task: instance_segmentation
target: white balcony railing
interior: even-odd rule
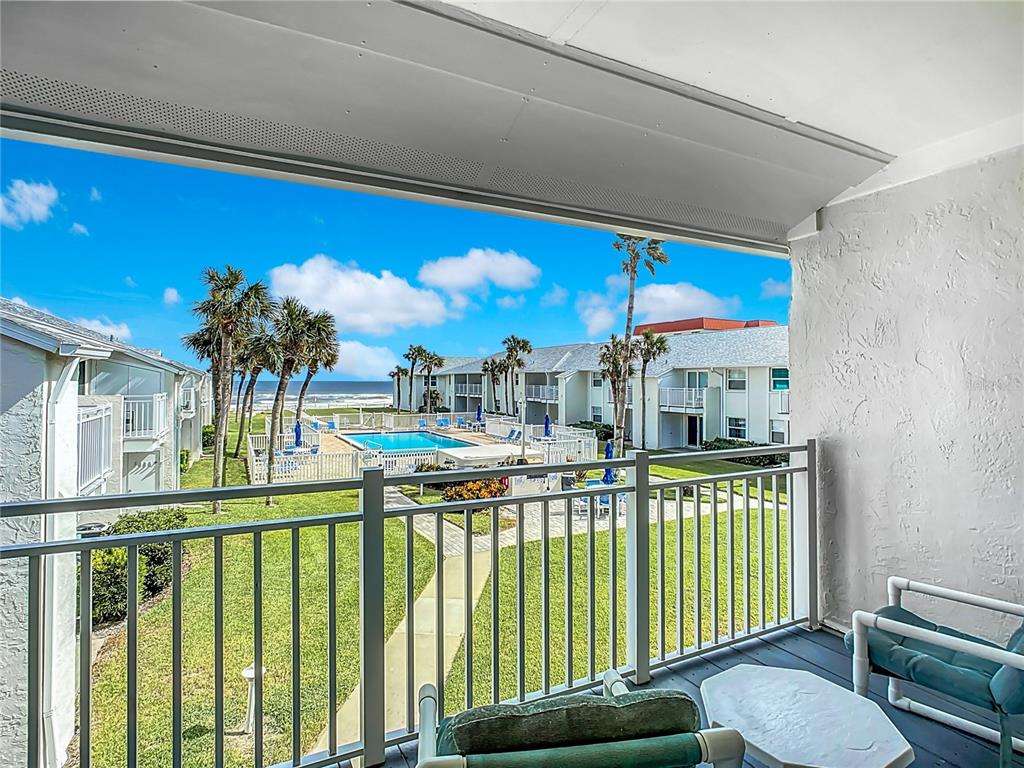
[[[196,409],[196,393],[194,388],[190,387],[186,387],[181,390],[181,395],[180,412],[183,417],[190,417],[195,415]]]
[[[190,762],[224,763],[245,690],[223,684],[241,658],[255,670],[251,743],[258,763],[326,766],[361,756],[365,765],[382,765],[385,746],[417,738],[416,686],[427,681],[437,686],[439,718],[472,706],[473,692],[463,688],[468,674],[447,674],[446,646],[459,647],[460,670],[476,670],[477,700],[525,700],[600,687],[602,669],[615,667],[643,685],[653,670],[776,629],[817,621],[817,520],[805,488],[816,488],[813,444],[658,456],[659,465],[779,453],[806,454],[807,461],[731,473],[666,480],[651,476],[645,451],[617,459],[386,476],[383,467],[364,469],[357,479],[280,483],[272,495],[315,499],[313,515],[225,523],[212,518],[207,526],[134,534],[0,546],[0,558],[19,561],[28,596],[39,596],[49,559],[82,554],[77,590],[80,616],[92,615],[92,551],[125,548],[129,586],[123,641],[126,649],[124,700],[94,698],[93,632],[78,632],[76,657],[83,660],[78,698],[79,732],[91,737],[108,715],[124,713],[125,765],[135,765],[143,742],[158,731],[168,750]],[[419,604],[421,529],[443,530],[452,516],[461,517],[465,551],[490,552],[495,563],[503,546],[521,570],[529,546],[522,535],[499,539],[499,520],[544,533],[539,555],[543,574],[584,593],[565,601],[564,622],[557,598],[547,598],[536,578],[503,583],[502,598],[475,603],[461,597],[480,559],[438,549],[429,554],[434,588],[428,604]],[[145,543],[168,543],[172,577],[163,660],[139,654],[142,628],[135,585]],[[46,667],[43,600],[29,598],[25,626],[27,689],[23,700],[30,755],[40,755],[47,691],[64,669]],[[500,478],[503,484],[527,475],[541,488],[515,497],[387,506],[387,487]],[[266,486],[244,486],[137,494],[121,507],[165,507],[265,497]],[[106,499],[89,497],[3,504],[4,518],[101,510]],[[140,718],[147,666],[165,664],[169,707]],[[193,609],[213,613],[208,655],[191,652],[200,638],[184,630]],[[576,473],[625,470],[625,482],[574,487]],[[188,737],[189,708],[210,710],[208,742]],[[417,630],[389,640],[388,611],[417,616]],[[597,613],[578,607],[620,589],[626,594]],[[210,609],[190,607],[195,590],[210,589],[204,578],[213,580]],[[212,553],[212,566],[195,557],[188,573],[182,569],[185,549]],[[317,642],[323,645],[323,670],[309,667]],[[90,738],[80,738],[83,765],[90,765]],[[522,649],[534,642],[542,660],[534,664]],[[335,506],[338,492],[348,493],[352,508]],[[187,682],[200,676],[214,684],[201,690]],[[316,746],[310,735],[323,729],[326,737]],[[236,606],[246,602],[259,608],[247,614]],[[563,543],[568,529],[580,546]],[[327,686],[313,685],[316,674],[327,679]],[[230,604],[222,585],[232,584]],[[592,556],[605,545],[607,558]],[[589,550],[589,560],[570,555]],[[439,660],[427,666],[424,653]],[[359,577],[347,577],[355,563]]]
[[[478,397],[482,397],[483,393],[483,385],[479,383],[457,383],[454,390],[456,395],[465,395]]]
[[[626,407],[631,409],[633,398],[633,385],[626,385]],[[610,404],[614,403],[614,394],[613,390],[610,386],[607,390],[606,398],[606,402]]]
[[[559,390],[558,385],[535,385],[527,384],[525,387],[525,396],[527,400],[543,401],[548,402],[558,402]]]
[[[682,410],[702,411],[704,408],[706,388],[680,388],[660,387],[659,392],[659,404],[661,408],[671,410],[675,409]]]
[[[78,494],[87,493],[97,483],[109,475],[112,465],[112,406],[108,403],[97,405],[84,405],[79,407],[77,418],[78,444]]]
[[[159,438],[168,432],[167,407],[167,400],[166,393],[159,393],[148,396],[124,396],[123,436],[130,439],[147,438]]]
[[[790,394],[788,390],[784,390],[782,391],[778,391],[773,394],[778,396],[778,413],[783,414],[790,414]]]

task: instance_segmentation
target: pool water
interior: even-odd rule
[[[427,431],[404,431],[402,432],[345,434],[345,439],[361,448],[375,448],[379,446],[385,451],[422,450],[468,447],[472,443],[440,435]]]

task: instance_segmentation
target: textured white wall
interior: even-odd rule
[[[790,352],[794,407],[792,421],[794,438],[821,437],[819,514],[823,616],[845,626],[854,608],[873,609],[886,602],[885,578],[893,573],[1014,600],[1024,599],[1024,490],[1024,147],[824,210],[822,232],[792,245],[794,290],[790,322]],[[989,614],[925,602],[910,603],[935,618],[1001,638],[1012,625]]]

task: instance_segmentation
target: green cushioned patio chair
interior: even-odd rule
[[[433,685],[422,686],[419,696],[420,730],[417,768],[690,768],[705,761],[719,768],[741,768],[745,749],[743,738],[736,729],[722,728],[699,730],[699,714],[693,700],[674,691],[671,699],[653,699],[637,692],[630,693],[617,672],[608,672],[604,679],[605,700],[612,706],[594,706],[603,699],[589,694],[576,694],[524,704],[480,707],[437,723],[437,692]],[[615,715],[617,706],[635,706],[654,705],[655,717],[650,709],[639,717],[649,723],[637,723],[637,717],[622,713],[622,721],[633,720],[625,728],[611,720],[601,734],[584,733],[586,726]],[[460,718],[464,727],[477,725],[474,742],[498,744],[501,748],[462,749],[460,754],[458,730]],[[682,703],[683,714],[675,718],[657,718],[657,708],[673,709],[677,714]],[[681,732],[665,732],[666,723],[679,722]],[[630,738],[638,725],[652,735]],[[522,750],[511,746],[523,738]]]
[[[930,718],[1000,744],[1000,768],[1011,768],[1013,750],[1024,752],[1024,740],[1012,736],[1011,719],[1024,714],[1024,622],[1014,633],[1005,647],[951,628],[933,623],[903,608],[900,600],[903,591],[915,592],[1024,618],[1024,605],[1017,604],[898,577],[888,579],[889,605],[874,612],[854,611],[851,630],[844,640],[853,653],[853,680],[855,692],[866,697],[871,671],[889,677],[888,698],[893,706]],[[997,714],[1000,727],[998,731],[942,710],[915,701],[904,695],[902,681],[908,681],[934,690],[964,702],[990,710]]]

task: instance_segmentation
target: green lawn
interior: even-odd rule
[[[516,549],[502,548],[499,562],[500,698],[514,697],[517,685],[516,590]],[[526,583],[525,642],[526,691],[541,689],[541,543],[535,540],[524,547]],[[563,682],[565,673],[565,575],[564,538],[555,538],[550,541],[550,658],[553,686]],[[573,536],[573,637],[574,677],[579,678],[588,675],[587,588],[587,538],[583,535]],[[610,591],[608,532],[595,533],[595,671],[598,676],[610,665],[609,622]],[[473,622],[474,704],[491,702],[491,586],[489,581],[478,602]],[[674,650],[678,617],[676,612],[677,570],[675,559],[676,523],[666,523],[666,646]],[[694,519],[684,520],[685,587],[684,636],[687,647],[694,643],[693,594],[694,576]],[[711,640],[711,523],[706,515],[702,521],[702,639]],[[718,529],[718,597],[719,631],[724,634],[728,629],[727,518],[720,515]],[[617,620],[618,662],[626,662],[625,533],[621,528],[617,540],[618,581]],[[446,712],[451,713],[464,708],[465,682],[465,649],[462,645],[447,679],[445,690]],[[774,526],[769,511],[765,526],[766,572],[765,596],[767,617],[774,621]],[[758,623],[760,611],[757,513],[751,513],[751,623]],[[744,628],[741,532],[743,523],[741,512],[735,516],[735,544],[738,564],[734,576],[736,628]],[[651,556],[651,656],[658,652],[657,618],[658,614],[657,544],[652,527]],[[781,520],[780,608],[784,617],[788,610],[786,517]]]
[[[184,754],[186,767],[205,768],[213,763],[213,548],[210,539],[189,544],[186,576],[183,581]],[[264,696],[266,764],[290,759],[291,719],[290,532],[267,533],[263,536]],[[236,536],[224,540],[224,631],[226,766],[252,765],[252,741],[239,733],[246,709],[247,686],[239,673],[253,661],[251,536]],[[313,742],[327,723],[327,623],[326,530],[312,527],[300,534],[301,691],[302,740],[306,746]],[[171,763],[171,602],[164,598],[139,618],[139,765],[161,768]],[[119,766],[125,764],[126,651],[123,634],[105,646],[100,662],[94,667],[93,752],[96,766]],[[348,523],[337,528],[337,606],[338,696],[341,703],[359,680],[358,607],[359,603],[358,526]],[[356,492],[281,497],[269,511],[260,499],[224,503],[222,512],[215,518],[206,506],[188,510],[189,526],[215,525],[274,517],[317,515],[357,509]],[[394,520],[386,522],[386,631],[390,634],[404,616],[404,522]],[[415,587],[417,594],[432,575],[435,554],[432,545],[416,535],[414,555]],[[187,488],[209,486],[213,462],[208,458],[196,463],[182,481]],[[228,480],[232,485],[246,482],[244,461],[228,459]],[[262,429],[262,415],[253,426]]]
[[[652,450],[650,474],[662,479],[686,479],[704,476],[751,471],[759,468],[731,461],[718,459],[679,463],[675,463],[671,466],[657,464],[657,452]],[[777,480],[781,503],[786,501],[786,476],[780,476]],[[765,499],[770,501],[772,497],[771,477],[763,481]],[[756,480],[749,480],[748,485],[748,493],[752,499],[758,497]],[[735,493],[743,495],[743,480],[738,480],[733,483]]]

